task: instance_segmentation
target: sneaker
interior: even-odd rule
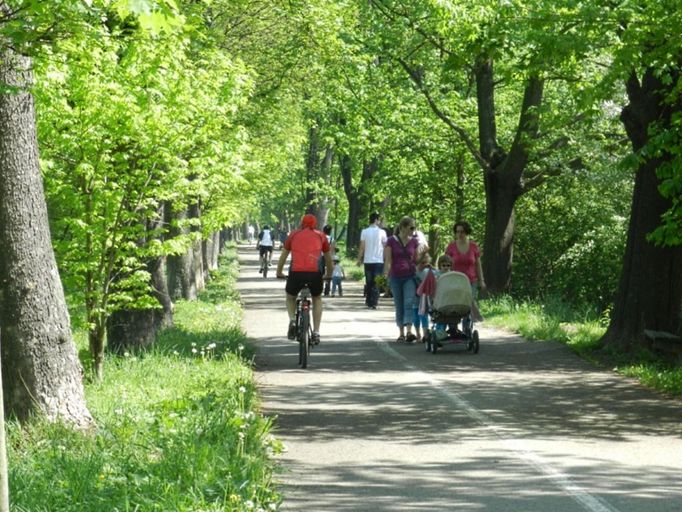
[[[263,272],[263,268],[259,268],[259,271],[257,272],[262,273]]]
[[[320,341],[320,337],[319,333],[317,333],[313,332],[312,334],[311,341],[313,345],[319,345]]]
[[[287,335],[288,339],[292,340],[296,339],[296,325],[294,321],[290,321],[288,329],[288,333]]]
[[[418,338],[411,332],[406,335],[405,340],[408,343],[412,343]]]

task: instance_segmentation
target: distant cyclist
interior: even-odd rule
[[[272,231],[268,225],[265,225],[259,234],[257,245],[259,249],[260,259],[260,266],[259,273],[262,273],[266,265],[269,265],[273,250],[273,235]]]
[[[301,289],[308,283],[311,292],[313,305],[313,329],[312,342],[318,345],[320,338],[319,332],[322,315],[322,304],[323,276],[319,269],[318,260],[321,252],[324,256],[326,272],[325,279],[331,279],[333,265],[329,241],[324,233],[316,229],[317,223],[316,217],[310,213],[303,216],[300,229],[292,231],[285,241],[277,266],[277,278],[283,278],[283,268],[288,256],[292,255],[291,265],[285,288],[287,312],[289,317],[288,338],[293,340],[296,335],[295,317],[296,311],[296,299]]]

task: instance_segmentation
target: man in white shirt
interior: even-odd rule
[[[273,234],[269,226],[265,225],[260,233],[259,232],[257,246],[259,250],[260,258],[260,266],[259,273],[263,273],[265,266],[269,266],[272,255],[274,243],[273,240]]]
[[[384,264],[383,254],[385,245],[387,238],[386,232],[380,226],[380,216],[377,212],[370,214],[369,220],[370,225],[361,231],[357,265],[364,264],[365,276],[365,302],[368,308],[373,309],[377,308],[379,296],[379,291],[375,283],[375,278],[383,274]]]

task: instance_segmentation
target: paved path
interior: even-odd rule
[[[481,348],[478,356],[450,347],[433,356],[420,345],[395,344],[397,330],[392,321],[392,305],[384,298],[376,312],[364,308],[360,284],[347,282],[345,297],[325,299],[321,345],[313,351],[308,370],[297,369],[297,344],[286,339],[283,282],[258,275],[256,250],[240,250],[241,274],[238,285],[245,303],[244,328],[257,345],[257,375],[265,413],[276,417],[276,434],[288,448],[280,458],[285,510],[323,512],[361,511],[612,512],[682,512],[682,403],[660,397],[629,380],[596,368],[576,357],[563,345],[551,342],[535,343],[479,325]]]

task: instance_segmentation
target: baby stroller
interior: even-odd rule
[[[425,338],[426,350],[434,354],[445,345],[457,345],[464,346],[466,350],[476,355],[479,351],[479,336],[478,331],[474,330],[474,322],[471,314],[473,301],[470,282],[467,276],[461,272],[451,271],[441,274],[435,281],[435,292],[426,303],[430,302],[429,314],[431,319],[431,326],[427,331]],[[467,319],[462,330],[458,330],[458,325],[463,319]]]

